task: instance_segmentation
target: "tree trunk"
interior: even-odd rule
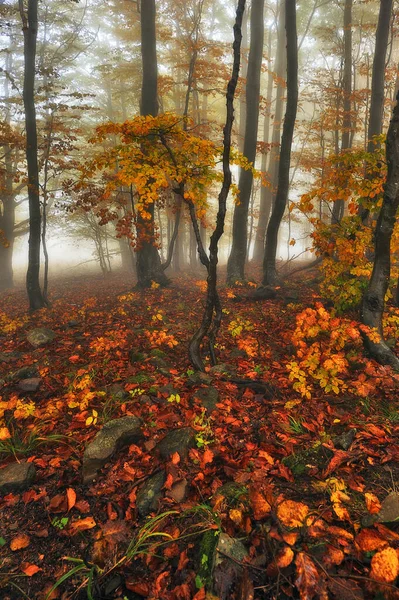
[[[209,259],[203,252],[199,229],[196,232],[197,241],[201,262],[206,266],[208,273],[206,302],[201,324],[190,341],[189,348],[189,357],[195,369],[203,371],[204,365],[201,355],[201,344],[207,334],[209,338],[209,348],[212,362],[215,362],[214,346],[217,333],[221,322],[222,312],[217,286],[218,245],[224,229],[227,199],[231,184],[230,156],[231,146],[231,135],[234,118],[234,97],[238,79],[240,64],[241,30],[243,13],[245,8],[245,0],[238,0],[234,30],[234,42],[233,47],[234,55],[232,76],[228,84],[226,96],[227,113],[223,141],[223,181],[221,190],[218,197],[218,210],[215,229],[211,236],[209,250]],[[189,207],[191,211],[194,207]]]
[[[260,79],[263,50],[264,22],[264,0],[252,0],[251,15],[250,19],[251,35],[246,91],[247,113],[244,146],[244,154],[250,163],[254,164],[256,156],[256,149],[258,130],[260,87]],[[253,178],[252,171],[241,169],[239,180],[239,204],[235,205],[233,220],[233,241],[227,267],[227,280],[231,284],[238,280],[243,280],[247,253],[247,234],[248,214]]]
[[[372,72],[371,93],[368,128],[367,139],[367,150],[370,154],[381,147],[380,141],[374,140],[374,136],[378,136],[382,133],[385,91],[385,86],[386,56],[387,52],[393,1],[394,0],[383,0],[380,4],[379,18],[376,33],[376,38],[375,49]],[[369,214],[369,209],[365,208],[360,211],[363,224],[367,221]],[[367,177],[370,179],[374,178],[371,172]]]
[[[353,0],[345,0],[344,13],[344,62],[343,85],[343,127],[341,145],[341,151],[349,150],[351,143],[351,130],[352,126],[351,109],[352,79],[352,10]],[[339,199],[334,202],[332,213],[331,223],[336,224],[340,222],[344,214],[344,199]]]
[[[262,262],[264,255],[266,230],[270,214],[272,207],[273,195],[277,185],[278,175],[278,162],[285,89],[283,85],[283,80],[285,79],[286,59],[285,47],[286,41],[284,9],[284,3],[281,3],[280,10],[276,54],[275,73],[278,79],[275,102],[275,110],[273,122],[272,141],[272,146],[269,153],[268,169],[270,176],[270,187],[262,186],[260,196],[260,204],[258,224],[256,233],[253,260],[257,262]],[[265,116],[264,123],[264,142],[269,142],[270,118],[272,110],[273,75],[269,66],[267,96],[268,109]],[[261,168],[262,172],[266,172],[267,156],[265,153],[262,157],[262,163]],[[269,40],[269,56],[271,52],[271,45]]]
[[[156,25],[156,17],[155,0],[145,0],[141,5],[141,46],[143,75],[142,79],[141,112],[143,116],[149,115],[156,116],[158,112],[157,81]],[[153,282],[166,286],[170,282],[163,271],[158,250],[155,244],[154,202],[145,208],[150,215],[149,219],[144,219],[138,211],[137,218],[137,258],[136,262],[137,278],[137,287],[142,288],[150,287]]]
[[[287,45],[287,103],[281,145],[278,179],[278,184],[275,202],[267,230],[264,262],[263,267],[263,285],[274,285],[277,277],[276,266],[276,259],[279,229],[285,210],[288,198],[290,178],[290,164],[293,135],[297,111],[298,97],[298,57],[296,15],[296,0],[285,0]]]
[[[248,67],[248,10],[246,10],[243,15],[242,32],[242,43],[241,52],[242,56],[241,77],[240,77],[242,81],[246,80]],[[240,152],[244,152],[244,145],[246,122],[246,117],[247,111],[245,93],[245,87],[244,84],[240,95],[239,114],[238,149],[239,147]]]
[[[38,166],[36,113],[34,91],[36,46],[38,22],[37,14],[38,6],[38,0],[28,0],[28,9],[26,17],[23,4],[23,0],[19,0],[19,7],[22,21],[24,38],[24,73],[23,98],[25,113],[26,141],[26,153],[28,176],[29,222],[29,238],[28,267],[26,279],[27,291],[31,311],[45,307],[45,303],[40,286],[39,276],[40,266],[41,221]]]
[[[386,183],[384,189],[383,202],[377,222],[375,234],[375,250],[373,270],[368,287],[363,298],[361,313],[362,322],[369,327],[377,331],[380,338],[379,342],[372,339],[364,333],[364,345],[374,359],[383,364],[389,365],[399,372],[399,360],[385,342],[383,338],[383,328],[382,324],[385,296],[388,288],[390,276],[390,244],[399,204],[399,93],[387,134],[386,151],[386,157],[388,168]]]

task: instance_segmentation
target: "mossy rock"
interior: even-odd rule
[[[327,466],[333,455],[333,452],[320,444],[319,444],[309,448],[303,449],[294,454],[283,458],[282,463],[290,468],[294,476],[299,477],[309,472],[312,468],[316,467],[320,470],[324,470]]]
[[[214,559],[215,551],[217,546],[220,533],[218,530],[209,530],[203,534],[199,548],[197,558],[197,573],[196,582],[198,587],[205,586],[208,590],[212,585],[212,578]]]
[[[237,483],[233,481],[226,483],[216,490],[214,497],[223,496],[225,499],[229,507],[233,507],[244,500],[246,500],[248,496],[248,490],[246,486]]]

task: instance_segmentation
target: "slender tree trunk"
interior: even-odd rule
[[[29,238],[28,267],[26,281],[30,310],[36,310],[44,307],[45,303],[39,282],[40,264],[41,220],[39,186],[39,178],[37,148],[37,136],[36,113],[34,91],[36,46],[38,23],[37,11],[38,7],[38,0],[28,0],[27,17],[24,10],[23,0],[19,0],[19,6],[22,22],[24,38],[24,75],[23,98],[25,113],[26,141],[26,154],[28,174],[29,222]]]
[[[370,106],[367,139],[367,151],[371,153],[380,148],[381,144],[379,140],[375,140],[373,136],[379,136],[382,132],[385,91],[385,81],[386,59],[392,12],[393,0],[382,0],[380,4],[379,18],[376,33],[376,39],[372,73],[371,92]],[[360,211],[362,220],[365,224],[369,215],[369,209],[365,208]],[[374,174],[370,173],[367,178],[372,179]]]
[[[214,343],[222,318],[222,309],[218,293],[217,284],[218,244],[224,230],[227,200],[231,184],[230,156],[231,146],[231,136],[234,117],[234,96],[238,79],[240,64],[241,30],[243,14],[245,7],[245,0],[238,0],[234,30],[234,40],[233,49],[234,55],[232,75],[227,88],[226,98],[227,112],[223,142],[223,183],[218,199],[218,211],[216,219],[216,227],[211,237],[209,249],[209,258],[204,253],[199,230],[195,230],[201,262],[206,266],[208,273],[206,302],[201,324],[190,341],[189,348],[189,357],[195,369],[203,371],[204,365],[201,355],[201,345],[204,339],[208,334],[211,359],[215,363]]]
[[[352,123],[351,110],[352,104],[351,100],[352,88],[352,12],[353,0],[345,0],[344,13],[344,62],[343,85],[343,126],[341,146],[341,152],[350,149]],[[331,223],[336,224],[340,222],[344,214],[344,200],[340,199],[334,202]]]
[[[267,224],[270,214],[272,202],[272,187],[261,186],[260,197],[259,215],[255,238],[253,259],[257,262],[263,261],[265,237]],[[280,140],[283,103],[283,89],[281,83],[277,87],[274,124],[273,129],[273,143],[276,138],[277,146],[272,148],[268,154],[264,152],[262,156],[261,170],[266,176],[267,168],[267,163],[269,163],[269,172],[272,165],[275,172],[276,153],[278,157],[278,148]],[[264,121],[263,140],[265,143],[269,142],[270,134],[270,122],[272,107],[273,79],[273,74],[271,70],[271,61],[269,58],[267,96],[267,106]],[[282,34],[279,40],[281,44],[277,44],[276,69],[280,83],[285,75],[281,70],[285,67],[284,62],[284,46],[285,38],[284,21]],[[270,29],[269,36],[268,53],[270,58],[271,50],[271,36],[272,29]],[[276,181],[270,181],[270,186],[276,185]]]
[[[246,85],[242,85],[242,90],[240,95],[239,114],[238,149],[239,147],[240,152],[244,152],[244,145],[247,109],[245,89]],[[241,52],[242,56],[241,79],[243,81],[247,79],[248,61],[248,9],[244,13],[242,27],[242,48]]]
[[[252,0],[250,23],[251,23],[251,35],[246,92],[247,113],[244,146],[244,154],[251,164],[255,164],[258,128],[260,89],[260,79],[263,49],[264,23],[264,0]],[[253,180],[252,171],[241,169],[239,180],[239,204],[235,205],[233,220],[233,243],[227,266],[227,280],[231,284],[238,280],[243,280],[247,253],[247,236],[248,212]]]
[[[390,246],[393,229],[395,224],[399,205],[399,93],[387,134],[386,151],[386,157],[388,168],[386,183],[384,189],[383,202],[378,219],[375,234],[375,250],[373,270],[368,287],[363,298],[361,313],[362,322],[369,327],[377,331],[380,338],[378,342],[366,334],[364,336],[364,343],[371,356],[381,363],[392,366],[395,370],[399,372],[399,359],[392,351],[384,341],[382,321],[386,294],[390,278]]]
[[[158,112],[157,79],[156,27],[156,15],[155,0],[145,0],[141,5],[141,46],[143,75],[141,101],[141,116],[149,115],[156,116]],[[138,210],[137,217],[137,258],[136,262],[137,276],[137,287],[142,288],[150,287],[154,281],[161,285],[167,285],[169,281],[162,268],[160,257],[155,241],[154,202],[146,207],[146,211],[150,215],[148,219],[143,218]]]
[[[275,202],[267,230],[262,285],[275,285],[277,275],[276,266],[276,259],[279,229],[285,210],[288,198],[290,178],[290,164],[292,143],[298,104],[298,53],[296,19],[296,0],[285,0],[287,44],[287,103],[281,143],[278,184]]]

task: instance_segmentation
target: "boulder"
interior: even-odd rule
[[[28,488],[34,481],[36,477],[36,471],[35,466],[31,463],[24,462],[20,463],[13,463],[0,470],[0,494],[7,494],[22,491]]]
[[[190,374],[188,378],[187,385],[193,387],[201,384],[205,384],[209,385],[212,381],[212,377],[209,375],[205,373],[198,371],[195,372]]]
[[[187,457],[189,449],[195,446],[195,432],[189,427],[185,428],[177,429],[172,430],[166,434],[164,438],[157,444],[156,448],[163,459],[167,459],[177,451],[183,460]]]
[[[29,379],[24,379],[20,381],[19,380],[18,387],[19,389],[25,392],[36,392],[39,388],[41,383],[41,379],[39,378],[27,378]]]
[[[162,489],[166,480],[166,476],[165,469],[149,477],[137,493],[136,504],[139,514],[143,517],[157,510],[159,501],[162,495]]]
[[[394,522],[399,520],[399,493],[393,491],[385,498],[381,504],[381,508],[379,512],[376,516],[377,522],[383,523],[387,523]]]
[[[17,351],[13,351],[9,352],[0,352],[0,362],[10,363],[17,360],[22,357],[21,353]]]
[[[12,378],[16,380],[21,380],[33,378],[37,377],[40,374],[36,365],[30,365],[21,368],[12,374]]]
[[[134,416],[129,416],[109,421],[103,427],[96,435],[86,448],[83,457],[83,482],[87,484],[93,481],[97,475],[97,473],[112,456],[115,452],[128,445],[139,441],[143,436],[141,429],[142,421],[138,418]]]
[[[208,412],[211,412],[216,409],[216,405],[219,401],[219,392],[215,387],[210,386],[204,387],[199,389],[194,393],[193,398],[198,399],[203,407],[207,409]]]
[[[50,329],[44,327],[40,328],[36,328],[31,330],[27,333],[27,339],[30,343],[30,344],[36,348],[49,343],[55,339],[56,335],[51,329]]]

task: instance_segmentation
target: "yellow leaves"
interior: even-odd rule
[[[370,577],[376,581],[386,583],[392,583],[397,577],[399,573],[399,561],[397,553],[395,549],[391,547],[388,547],[381,550],[374,555],[371,561],[371,566]]]
[[[306,518],[309,512],[309,507],[301,502],[297,502],[290,500],[285,500],[277,507],[277,515],[280,521],[287,527],[294,528],[303,526]]]
[[[167,333],[167,330],[163,329],[159,331],[148,332],[150,331],[145,331],[145,334],[147,337],[151,346],[153,347],[165,345],[172,348],[178,345],[177,341],[173,335]]]
[[[18,400],[16,406],[14,413],[14,419],[26,419],[35,414],[36,407],[34,401],[23,402],[22,400]]]
[[[97,423],[98,417],[98,413],[97,411],[93,409],[92,412],[92,414],[88,417],[87,417],[85,422],[86,426],[94,425]]]
[[[350,516],[347,508],[342,504],[346,502],[350,502],[350,498],[347,494],[339,490],[335,490],[337,491],[332,492],[330,498],[333,505],[333,509],[338,519],[342,520],[346,520],[350,521]]]

